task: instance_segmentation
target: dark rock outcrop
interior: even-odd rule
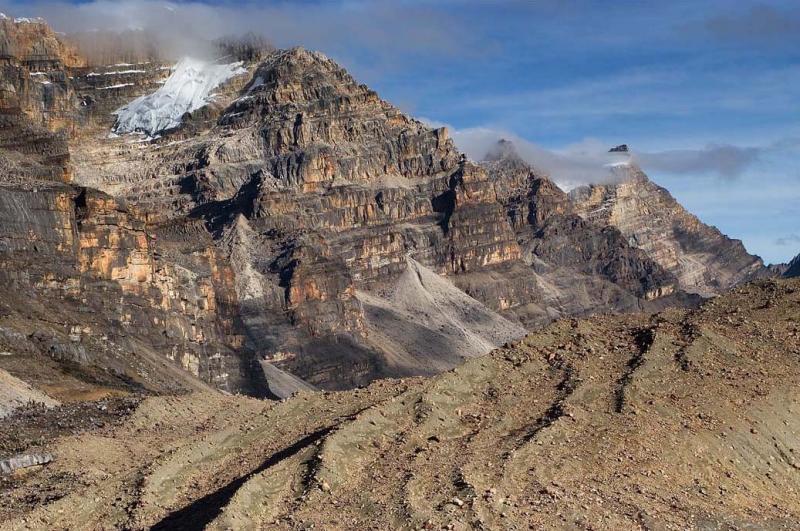
[[[783,276],[787,278],[800,277],[800,253],[795,258],[790,261],[787,268],[783,273]]]

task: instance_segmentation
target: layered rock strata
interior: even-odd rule
[[[153,355],[222,390],[260,394],[310,386],[333,389],[363,385],[378,377],[427,374],[450,367],[561,316],[646,309],[691,301],[682,290],[676,274],[610,222],[589,217],[551,181],[509,155],[479,165],[465,159],[443,128],[430,128],[399,111],[322,54],[294,49],[253,55],[246,72],[221,85],[213,102],[183,118],[182,126],[154,140],[109,135],[111,109],[152,89],[170,73],[157,63],[84,68],[63,49],[43,73],[51,80],[65,71],[61,100],[68,121],[43,120],[21,109],[13,115],[17,128],[0,148],[5,185],[0,196],[0,279],[21,305],[11,313],[19,334],[18,320],[48,304],[58,308],[58,323],[44,326],[52,337],[69,337],[73,328],[90,330],[60,352],[77,364],[106,364],[147,389],[162,390],[171,376]],[[395,334],[396,330],[417,330],[436,345],[427,350],[416,334]],[[148,360],[143,366],[124,358],[139,348]],[[424,301],[422,320],[408,301]],[[29,101],[47,101],[38,91]]]
[[[737,284],[766,274],[766,269],[761,259],[748,253],[740,241],[728,238],[713,226],[706,225],[683,208],[667,190],[655,184],[635,165],[617,167],[616,171],[622,174],[619,183],[578,188],[569,193],[577,212],[584,218],[616,227],[627,239],[630,245],[644,251],[666,270],[675,276],[681,289],[704,296],[717,294]]]

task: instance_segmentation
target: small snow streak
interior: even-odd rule
[[[131,69],[133,70],[114,71],[104,72],[92,72],[86,75],[89,77],[104,76],[117,75],[131,74],[138,73],[145,73],[145,70],[137,70]]]
[[[107,90],[112,89],[121,88],[134,85],[134,83],[122,83],[124,84],[119,84],[103,87],[99,87],[98,90]]]

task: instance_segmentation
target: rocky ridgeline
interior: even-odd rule
[[[637,243],[617,219],[588,217],[586,203],[569,197],[546,177],[537,175],[509,149],[480,165],[461,156],[444,128],[431,128],[403,114],[322,54],[296,49],[252,55],[244,73],[217,88],[214,102],[184,117],[183,126],[155,141],[109,136],[111,109],[155,88],[169,73],[158,63],[85,67],[65,48],[53,48],[52,60],[40,71],[20,63],[3,72],[4,101],[30,101],[48,110],[48,86],[58,86],[54,113],[30,111],[28,102],[7,113],[16,127],[0,147],[0,174],[6,184],[0,196],[0,288],[22,304],[8,306],[0,319],[24,338],[29,351],[51,357],[53,343],[71,363],[113,368],[128,384],[158,390],[196,385],[168,372],[175,366],[221,389],[266,394],[265,372],[287,371],[323,389],[357,386],[383,376],[408,376],[451,367],[467,356],[483,353],[522,333],[563,316],[657,308],[672,303],[693,303],[683,278],[722,278],[702,293],[720,289],[742,278],[738,258],[720,238],[687,240],[694,246],[709,245],[705,272],[688,274],[651,246]],[[3,22],[6,40],[19,39],[19,23]],[[49,43],[51,33],[42,23],[41,38]],[[33,91],[36,76],[50,82]],[[418,338],[425,338],[429,350],[419,349]],[[641,198],[643,212],[654,195]],[[408,277],[411,263],[420,282]]]
[[[502,190],[500,200],[504,204],[528,263],[543,277],[549,277],[551,283],[557,284],[559,277],[572,276],[572,282],[585,282],[587,278],[594,284],[602,280],[621,297],[617,302],[601,299],[592,302],[593,309],[625,305],[632,309],[639,304],[639,300],[650,301],[672,295],[675,291],[675,278],[643,251],[631,245],[616,228],[608,224],[581,217],[569,196],[545,176],[538,175],[516,153],[511,142],[502,140],[497,150],[489,153],[482,164],[495,179],[497,189]],[[557,292],[557,298],[569,299],[573,295],[568,292]],[[570,314],[581,313],[576,307]]]
[[[607,185],[595,185],[574,189],[570,195],[577,212],[584,218],[616,227],[632,245],[643,250],[664,269],[675,276],[681,289],[704,296],[713,296],[735,285],[764,275],[767,271],[761,259],[748,253],[740,241],[730,239],[714,227],[706,225],[683,208],[667,190],[650,181],[636,165],[616,170],[624,173],[620,183]]]

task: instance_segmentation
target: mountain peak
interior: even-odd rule
[[[270,54],[255,70],[250,81],[226,110],[219,121],[220,126],[240,130],[247,126],[256,128],[263,147],[269,155],[283,159],[272,172],[296,184],[302,181],[307,189],[318,187],[334,178],[351,182],[369,180],[389,175],[420,176],[451,170],[458,164],[459,153],[443,128],[433,129],[407,116],[368,87],[358,82],[341,66],[321,53],[298,47]]]
[[[629,152],[629,148],[627,144],[622,144],[615,147],[612,147],[609,151],[609,153],[627,153]]]
[[[496,144],[489,149],[483,159],[490,162],[505,160],[516,160],[520,159],[517,149],[513,141],[505,139],[501,139],[496,142]]]

